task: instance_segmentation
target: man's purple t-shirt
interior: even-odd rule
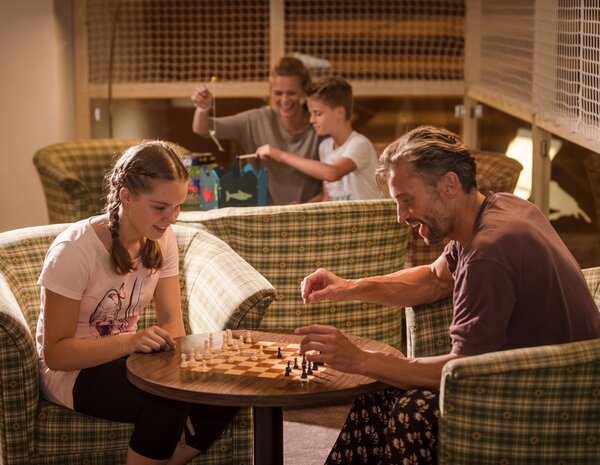
[[[578,264],[546,218],[534,205],[513,195],[489,193],[486,197],[476,219],[471,240],[464,248],[457,241],[451,241],[445,248],[444,255],[454,279],[454,315],[450,330],[453,353],[461,355],[476,355],[494,351],[570,342],[600,337],[600,313],[589,291]]]

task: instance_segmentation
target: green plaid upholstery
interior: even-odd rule
[[[37,356],[33,336],[39,312],[39,288],[36,283],[48,247],[56,235],[67,226],[63,224],[28,228],[0,233],[0,463],[13,464],[124,464],[131,425],[97,419],[68,410],[43,399],[39,394]],[[277,295],[269,282],[220,240],[203,231],[174,225],[180,251],[182,302],[186,326],[196,331],[219,330],[226,328],[256,328],[269,305]],[[250,464],[252,460],[252,418],[250,409],[242,409],[232,425],[207,453],[195,459],[193,464]],[[147,311],[139,325],[146,326],[154,322],[153,311]]]
[[[597,464],[600,453],[600,339],[581,342],[498,352],[455,360],[445,365],[442,375],[439,465],[467,464],[499,464],[522,465],[553,464]],[[452,316],[451,297],[433,304],[406,309],[408,355],[412,357],[439,355],[450,351],[448,329]],[[600,309],[600,267],[581,270]]]
[[[89,217],[99,212],[104,207],[104,177],[115,159],[127,148],[143,141],[139,140],[114,139],[90,139],[54,144],[40,149],[34,154],[33,162],[38,172],[45,195],[50,223],[66,223]],[[189,153],[187,149],[172,143],[168,143],[180,154]]]
[[[471,152],[476,160],[477,170],[476,178],[478,190],[484,194],[491,192],[507,192],[512,193],[515,189],[522,166],[519,162],[501,153],[489,152]],[[439,245],[429,246],[424,242],[422,237],[418,233],[418,229],[414,229],[409,238],[405,267],[409,267],[433,263],[442,253],[447,241]]]
[[[449,297],[431,304],[412,307],[407,307],[405,310],[407,343],[407,356],[412,357],[418,357],[442,355],[450,352],[451,348],[451,342],[448,330],[452,320],[453,314],[453,309],[452,294]]]
[[[333,202],[279,206],[216,209],[204,212],[186,212],[180,216],[179,223],[205,228],[226,242],[277,288],[279,298],[270,307],[261,324],[261,329],[285,328],[289,329],[308,324],[317,323],[334,325],[348,333],[384,341],[396,347],[401,347],[402,315],[400,308],[357,302],[326,302],[304,305],[300,295],[300,283],[305,276],[321,267],[347,278],[356,278],[390,273],[403,268],[408,227],[397,223],[394,203],[391,199],[379,200]]]
[[[600,460],[600,339],[588,341],[499,352],[449,362],[443,369],[442,381],[439,464],[500,464],[523,465],[556,464],[583,465],[597,464]]]

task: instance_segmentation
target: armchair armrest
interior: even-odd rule
[[[454,360],[445,365],[442,374],[439,464],[472,463],[505,463],[509,464],[542,463],[588,464],[597,463],[600,451],[600,339],[572,343],[513,350]]]
[[[270,282],[266,279],[224,242],[205,231],[197,231],[186,252],[183,262],[182,276],[188,303],[188,319],[191,332],[196,333],[210,331],[218,331],[228,328],[234,329],[243,328],[257,328],[271,302],[276,299],[276,291]]]
[[[0,462],[13,463],[22,463],[24,458],[32,454],[34,445],[29,439],[34,436],[36,414],[39,397],[37,355],[32,335],[15,298],[4,278],[0,275],[0,437],[0,443],[4,449],[0,457]]]
[[[452,320],[453,312],[452,295],[446,298],[433,303],[414,307],[407,307],[405,311],[407,331],[407,356],[412,357],[433,356],[446,354],[451,351],[451,340],[449,334],[449,327]]]

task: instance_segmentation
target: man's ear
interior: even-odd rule
[[[337,116],[341,119],[346,119],[346,115],[345,108],[342,106],[337,106],[334,111],[336,112]]]
[[[454,197],[461,188],[460,180],[458,176],[455,172],[449,171],[441,177],[438,185],[442,194],[447,196]]]

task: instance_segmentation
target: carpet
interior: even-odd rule
[[[330,451],[338,436],[350,408],[350,404],[339,405],[306,409],[285,409],[283,413],[284,425],[284,465],[323,465]]]

